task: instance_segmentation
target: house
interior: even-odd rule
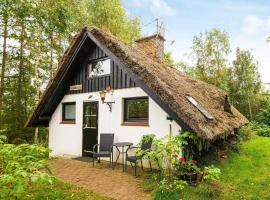
[[[86,150],[92,150],[93,144],[97,143],[99,133],[115,133],[115,142],[120,141],[138,143],[143,134],[155,134],[160,138],[169,133],[170,123],[172,128],[172,132],[176,135],[180,131],[190,131],[196,133],[198,137],[204,140],[214,140],[234,133],[236,129],[247,123],[247,119],[229,103],[225,92],[214,86],[192,78],[170,67],[166,67],[163,63],[164,45],[164,38],[158,34],[141,39],[137,41],[137,47],[133,47],[116,38],[111,34],[97,28],[85,28],[73,38],[70,46],[66,51],[55,75],[50,81],[43,95],[34,111],[26,123],[26,127],[49,126],[49,146],[52,150],[52,155],[61,155],[65,154],[76,156],[86,155]]]
[[[270,94],[270,83],[264,83],[265,87],[265,90],[266,94]]]

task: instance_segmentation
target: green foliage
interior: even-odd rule
[[[2,134],[1,133],[0,131],[0,145],[1,145],[7,142],[7,136]]]
[[[207,171],[203,178],[203,180],[208,181],[216,181],[220,179],[221,171],[221,170],[213,165],[207,167]]]
[[[220,191],[220,195],[215,196],[211,199],[219,200],[250,199],[269,199],[270,175],[269,167],[270,159],[270,138],[264,137],[260,137],[256,136],[251,139],[244,141],[240,144],[240,152],[236,153],[232,151],[229,151],[228,158],[214,165],[219,168],[222,172],[219,181],[207,182],[203,181],[201,185],[197,187],[186,187],[182,192],[182,199],[195,200],[206,200],[210,199],[208,194],[203,194],[203,192],[209,189],[205,189],[205,187],[215,187]],[[214,188],[210,188],[211,191]],[[208,184],[207,186],[204,184]]]
[[[192,55],[194,62],[193,70],[195,75],[198,79],[202,80],[217,86],[223,89],[227,90],[228,86],[228,71],[226,67],[228,66],[228,60],[227,55],[231,52],[230,47],[229,37],[227,32],[215,28],[211,30],[211,31],[199,34],[194,36],[193,40],[192,49]]]
[[[261,98],[259,104],[259,109],[257,113],[254,118],[255,121],[259,123],[262,123],[266,125],[270,126],[270,98],[264,97],[266,98]]]
[[[124,8],[120,0],[109,0],[111,1],[103,0],[92,0],[89,5],[87,12],[92,13],[89,17],[89,23],[90,25],[94,25],[100,28],[107,29],[115,35],[120,38],[129,43],[133,43],[136,38],[137,40],[140,36],[140,23],[137,17],[128,17],[127,13]]]
[[[41,96],[48,81],[53,75],[72,36],[79,31],[85,26],[95,26],[111,32],[128,43],[133,43],[140,35],[140,23],[139,19],[128,15],[120,0],[113,0],[109,1],[105,0],[83,0],[79,1],[75,0],[60,0],[54,1],[50,0],[40,1],[28,0],[30,1],[16,1],[6,0],[0,2],[0,30],[1,34],[0,52],[7,51],[1,58],[1,64],[5,60],[5,65],[1,67],[0,79],[5,81],[0,81],[0,126],[7,129],[8,141],[14,143],[33,142],[35,129],[28,129],[24,128],[24,124]],[[40,129],[39,136],[39,141],[47,140],[47,133],[46,129]],[[7,43],[3,43],[4,39],[6,39]]]
[[[175,162],[174,163],[174,167],[176,171],[176,174],[181,174],[181,175],[185,174],[189,174],[196,173],[200,171],[200,169],[197,165],[197,161],[193,160],[186,160],[182,157],[181,157]]]
[[[33,185],[29,188],[28,189],[20,199],[23,200],[75,200],[109,200],[112,198],[108,198],[91,191],[87,190],[83,188],[68,184],[58,180],[57,180],[52,184],[40,184],[38,183]]]
[[[201,184],[200,184],[196,191],[197,193],[205,198],[210,199],[208,198],[212,199],[216,199],[221,196],[221,195],[223,191],[213,183],[209,182]]]
[[[178,158],[181,153],[181,149],[188,146],[188,141],[194,139],[194,136],[192,134],[185,132],[186,133],[179,134],[174,136],[169,134],[164,137],[160,139],[155,138],[154,135],[150,135],[146,136],[143,140],[148,142],[149,138],[153,139],[153,143],[151,151],[143,151],[139,153],[152,161],[153,160],[157,162],[159,168],[159,172],[152,177],[153,181],[150,181],[155,184],[151,186],[154,188],[153,199],[178,199],[181,191],[182,191],[187,183],[181,179],[180,181],[179,173],[177,173],[177,169],[176,165],[180,162]],[[194,162],[186,162],[186,168],[194,172],[200,170],[196,166]]]
[[[251,52],[247,50],[242,50],[239,48],[237,48],[235,60],[233,62],[233,66],[230,72],[230,89],[229,94],[232,104],[238,108],[245,116],[252,120],[255,114],[258,110],[258,106],[260,98],[261,98],[260,94],[261,90],[261,81],[260,76],[258,70],[258,63],[254,59]]]
[[[266,125],[262,123],[254,122],[250,122],[250,123],[243,128],[242,128],[241,132],[247,131],[246,132],[245,134],[249,134],[247,133],[252,132],[252,134],[256,134],[260,136],[269,137],[270,137],[270,126]]]
[[[240,139],[246,141],[244,140],[248,140],[250,139],[256,135],[256,132],[253,127],[249,124],[244,126],[240,129],[239,134]]]
[[[270,126],[268,126],[264,124],[258,124],[254,126],[253,127],[256,132],[258,136],[269,137],[270,137]]]
[[[160,174],[154,174],[152,178],[153,182],[157,183],[159,183],[155,185],[155,189],[153,193],[153,198],[154,200],[165,199],[171,200],[175,199],[179,199],[181,192],[185,187],[188,184],[184,181],[176,179],[178,178],[174,178],[171,180],[170,181],[169,177],[165,177]]]
[[[223,89],[228,92],[231,104],[237,108],[240,112],[252,120],[260,108],[259,102],[262,97],[261,92],[261,79],[258,70],[259,63],[255,61],[251,51],[238,48],[237,47],[235,60],[231,63],[232,67],[229,68],[228,56],[231,51],[230,46],[229,36],[227,32],[215,28],[210,31],[207,31],[194,36],[193,40],[191,57],[193,65],[191,69],[187,68],[182,68],[185,72],[194,76],[199,79]],[[258,116],[259,120],[269,120],[269,113],[266,109]]]
[[[35,145],[23,144],[21,145],[5,144],[4,141],[6,138],[1,136],[0,139],[0,188],[1,192],[0,194],[0,198],[4,198],[9,199],[19,198],[23,195],[25,190],[29,189],[33,184],[52,184],[54,180],[54,176],[50,175],[50,171],[45,161],[48,157],[49,151],[47,148]]]
[[[140,145],[144,144],[151,141],[152,139],[152,142],[155,138],[156,137],[155,134],[145,134],[147,135],[143,135],[139,144]]]

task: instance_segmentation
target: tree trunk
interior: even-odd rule
[[[253,118],[253,117],[251,105],[249,94],[247,95],[248,105],[249,110],[250,120],[254,119]]]
[[[50,42],[50,80],[52,78],[53,74],[53,35],[51,35]]]
[[[5,76],[6,63],[7,57],[7,48],[6,50],[7,44],[8,30],[7,25],[8,27],[8,21],[6,18],[4,21],[3,42],[3,50],[2,63],[1,74],[0,91],[0,125],[2,122],[2,116],[3,100],[3,96],[5,88],[5,80],[4,82]]]
[[[35,128],[34,142],[36,145],[38,143],[38,139],[39,131],[38,127]]]
[[[21,110],[22,104],[22,87],[23,69],[23,52],[24,34],[24,23],[22,20],[21,25],[20,42],[20,46],[19,61],[19,65],[18,82],[17,93],[16,110],[16,115],[17,119],[21,119],[21,115],[22,109]],[[16,122],[18,123],[20,122]],[[18,125],[20,124],[16,124]]]
[[[40,86],[39,73],[39,69],[41,58],[41,40],[42,34],[41,36],[40,26],[39,29],[39,36],[37,52],[37,57],[35,67],[35,77],[36,83],[35,81],[36,97],[36,102],[37,104],[40,98]],[[37,126],[35,129],[34,139],[34,143],[37,144],[38,142],[39,130]]]

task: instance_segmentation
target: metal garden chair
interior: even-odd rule
[[[126,169],[127,167],[127,162],[131,162],[130,163],[132,167],[133,169],[134,167],[134,174],[136,177],[137,173],[137,164],[139,160],[141,163],[142,170],[144,170],[143,165],[143,161],[142,163],[143,158],[143,154],[142,156],[133,155],[129,155],[129,151],[133,149],[137,149],[139,148],[144,151],[151,150],[153,139],[149,139],[148,141],[142,144],[140,145],[142,146],[132,147],[128,148],[126,152]],[[151,161],[149,160],[150,171],[152,171]]]
[[[94,168],[95,158],[98,158],[100,162],[100,158],[103,157],[109,157],[110,159],[110,166],[112,166],[113,160],[113,152],[114,134],[112,133],[104,133],[100,134],[100,140],[99,144],[95,144],[93,147],[93,151],[91,152],[93,155],[93,166]],[[97,148],[98,147],[100,148]]]

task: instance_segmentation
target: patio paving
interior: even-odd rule
[[[150,192],[143,191],[142,184],[142,178],[135,178],[132,174],[131,169],[128,169],[128,172],[123,173],[120,165],[116,165],[115,171],[109,168],[108,162],[102,161],[93,168],[91,160],[87,159],[82,160],[78,159],[68,159],[60,158],[62,159],[51,160],[50,164],[53,174],[64,181],[72,183],[76,185],[81,186],[104,195],[112,198],[118,200],[145,200],[150,199]]]

